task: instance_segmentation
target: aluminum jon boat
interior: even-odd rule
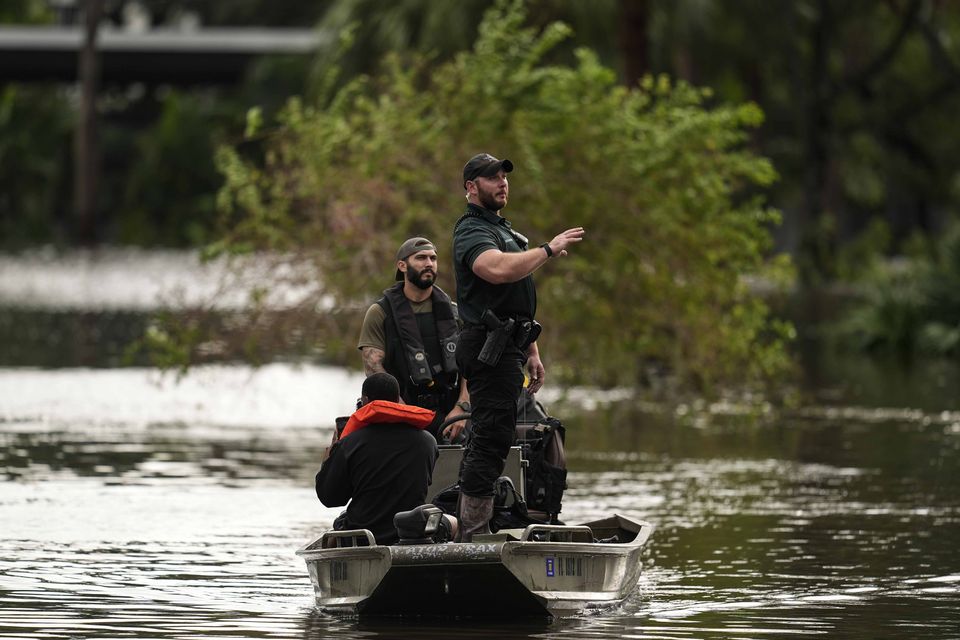
[[[296,552],[305,560],[314,589],[317,604],[324,612],[365,616],[523,617],[527,616],[564,617],[589,609],[612,607],[622,602],[635,589],[642,570],[641,551],[653,529],[651,524],[618,514],[604,519],[575,526],[540,524],[475,537],[472,543],[459,543],[378,545],[369,530],[329,531]]]

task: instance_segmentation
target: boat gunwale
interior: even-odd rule
[[[632,549],[641,547],[646,543],[653,531],[653,525],[649,522],[627,518],[628,522],[638,527],[635,537],[631,541],[621,543],[607,542],[536,541],[527,539],[460,543],[436,543],[409,545],[378,545],[347,547],[313,548],[324,536],[319,537],[297,550],[296,554],[306,560],[364,558],[374,555],[381,556],[388,555],[393,564],[436,563],[468,564],[500,561],[505,553],[532,555],[540,553],[573,553],[579,555],[623,555]],[[615,513],[613,517],[625,517]]]

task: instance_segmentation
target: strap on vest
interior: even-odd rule
[[[389,306],[399,336],[404,357],[411,380],[416,385],[430,385],[434,379],[434,373],[431,369],[426,350],[410,302],[403,294],[403,282],[399,282],[384,291],[384,299]],[[451,374],[457,371],[455,356],[457,345],[458,330],[449,296],[434,284],[431,295],[433,313],[437,329],[438,339],[441,348],[442,370]]]

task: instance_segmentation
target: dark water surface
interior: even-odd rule
[[[601,638],[959,638],[960,622],[960,412],[947,405],[942,410],[819,403],[784,416],[752,419],[727,406],[693,407],[664,418],[624,400],[589,410],[556,403],[550,407],[567,425],[570,476],[563,517],[572,523],[620,511],[657,524],[644,557],[645,569],[636,592],[622,608],[551,623],[402,622],[372,623],[330,617],[314,610],[307,570],[293,552],[330,524],[337,511],[323,508],[312,494],[312,476],[329,433],[330,416],[349,408],[356,380],[330,370],[288,371],[274,368],[257,375],[214,369],[176,386],[143,382],[151,376],[138,370],[0,370],[0,638]],[[315,390],[334,386],[339,399],[331,404]],[[327,412],[309,413],[318,402]]]

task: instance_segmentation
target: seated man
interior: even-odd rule
[[[326,507],[348,505],[346,510],[334,523],[335,530],[370,529],[379,544],[390,544],[398,541],[393,519],[397,512],[409,510],[424,503],[438,454],[437,441],[425,430],[434,420],[434,411],[400,403],[399,383],[391,374],[380,372],[367,377],[362,386],[361,406],[350,418],[340,435],[328,450],[315,482],[317,496]]]

